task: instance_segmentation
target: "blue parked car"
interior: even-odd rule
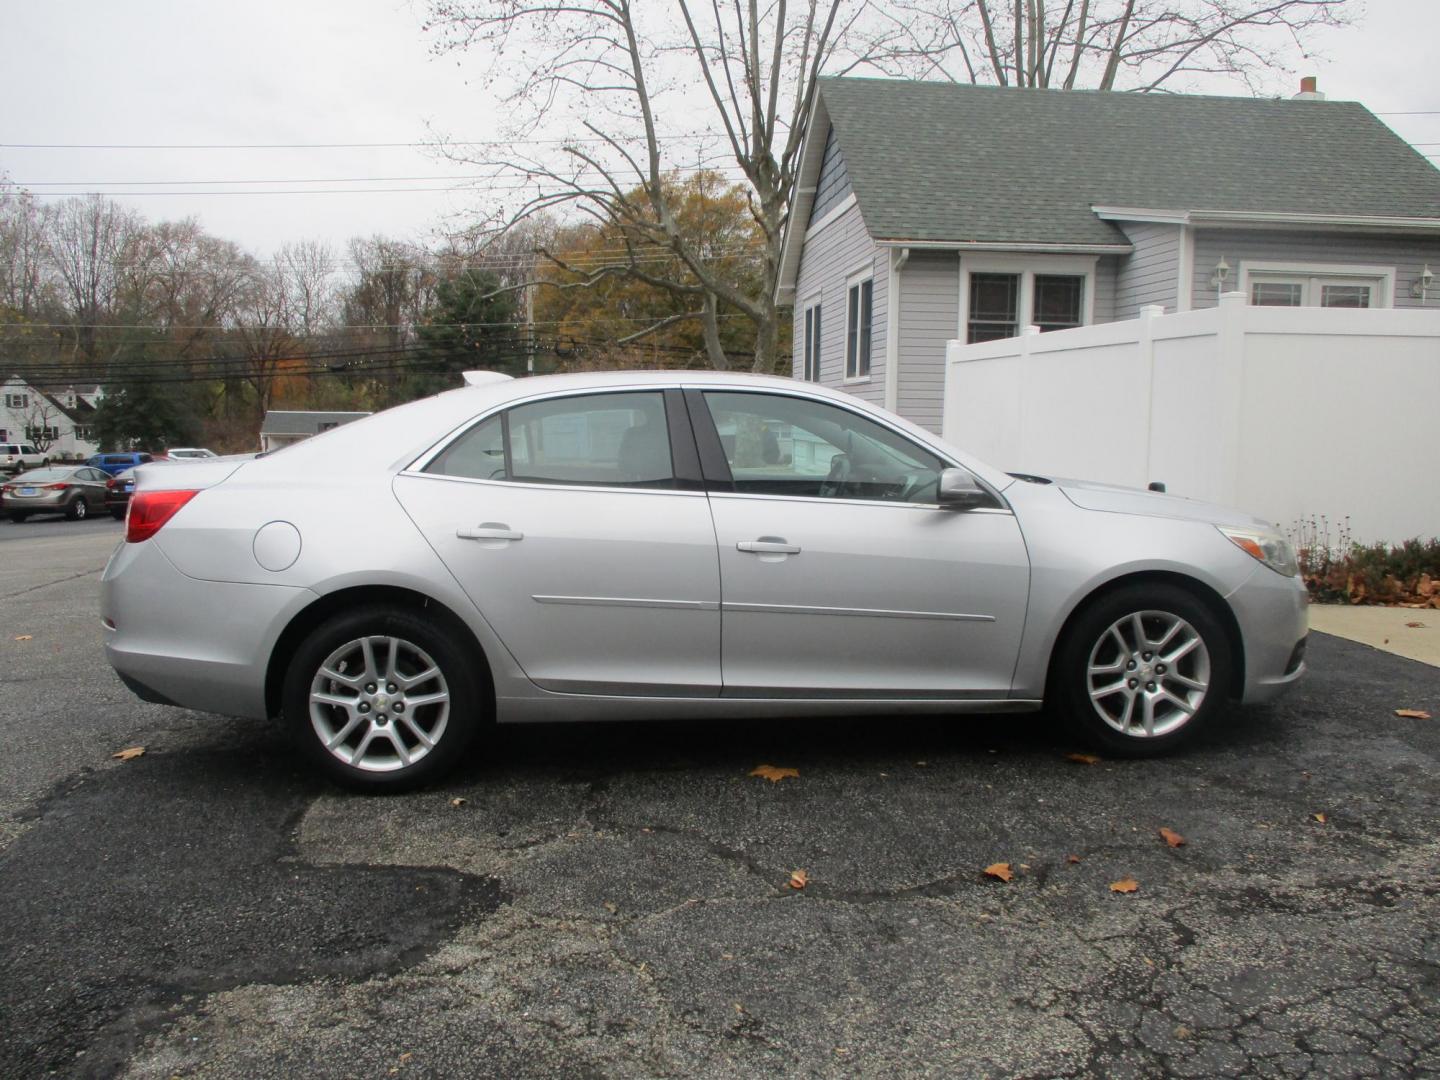
[[[141,452],[115,452],[95,455],[86,460],[85,464],[91,467],[98,468],[113,476],[127,469],[152,462],[154,458],[152,454]]]

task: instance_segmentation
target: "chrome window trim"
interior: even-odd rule
[[[645,488],[620,485],[584,485],[555,482],[505,481],[427,472],[408,468],[396,475],[449,483],[462,483],[497,487],[507,490],[522,489],[542,491],[580,491],[613,494],[623,493],[636,495],[663,496],[706,497],[705,491],[673,488]]]

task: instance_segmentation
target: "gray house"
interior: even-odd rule
[[[260,430],[261,452],[269,452],[362,418],[372,414],[368,412],[340,412],[284,410],[268,410],[265,415]]]
[[[778,298],[794,310],[794,375],[848,390],[938,432],[941,422],[945,344],[1013,336],[1032,324],[1043,331],[1134,318],[1145,304],[1180,312],[1216,304],[1220,293],[1241,290],[1256,304],[1384,308],[1440,304],[1440,172],[1358,103],[1324,101],[1309,79],[1296,99],[1279,100],[1019,89],[850,78],[822,80],[810,120],[792,216],[784,242]]]

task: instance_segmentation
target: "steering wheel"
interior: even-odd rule
[[[831,460],[828,474],[824,482],[820,485],[818,493],[820,497],[840,497],[844,487],[851,475],[851,466],[849,457],[845,454],[836,454]]]

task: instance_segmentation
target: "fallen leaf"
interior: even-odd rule
[[[1131,878],[1124,878],[1109,884],[1110,891],[1118,893],[1133,893],[1139,889],[1139,883]]]
[[[1000,880],[1003,882],[1009,882],[1014,876],[1013,872],[1009,863],[1005,862],[998,862],[986,867],[982,873],[986,876]]]
[[[463,807],[467,803],[467,799],[463,797],[455,797],[450,800],[450,805],[455,808]]]
[[[128,761],[143,755],[146,751],[145,747],[141,746],[133,746],[121,750],[111,755],[113,759],[117,759],[121,761]]]
[[[1069,864],[1079,864],[1083,860],[1077,855],[1071,854],[1066,856],[1066,862]]]
[[[1404,625],[1409,628],[1426,628],[1427,624],[1420,621],[1408,621]]]
[[[15,636],[13,640],[20,642],[29,641],[33,639],[33,635],[26,634]]]
[[[1085,753],[1073,752],[1066,755],[1066,759],[1079,764],[1092,765],[1098,764],[1101,760],[1099,756]]]
[[[1158,831],[1160,836],[1164,839],[1168,846],[1172,848],[1177,848],[1186,844],[1185,838],[1180,834],[1166,827],[1161,827]]]
[[[1395,714],[1399,718],[1422,719],[1431,719],[1431,714],[1424,710],[1412,709],[1396,709]]]
[[[1314,813],[1310,816],[1317,822],[1323,825],[1327,820],[1327,816],[1323,813]]]
[[[767,764],[763,764],[758,766],[750,772],[749,776],[765,778],[773,782],[778,782],[788,777],[798,778],[800,774],[796,768],[778,767]]]
[[[808,883],[808,878],[805,870],[801,869],[791,873],[788,885],[790,888],[798,891],[804,889]]]

